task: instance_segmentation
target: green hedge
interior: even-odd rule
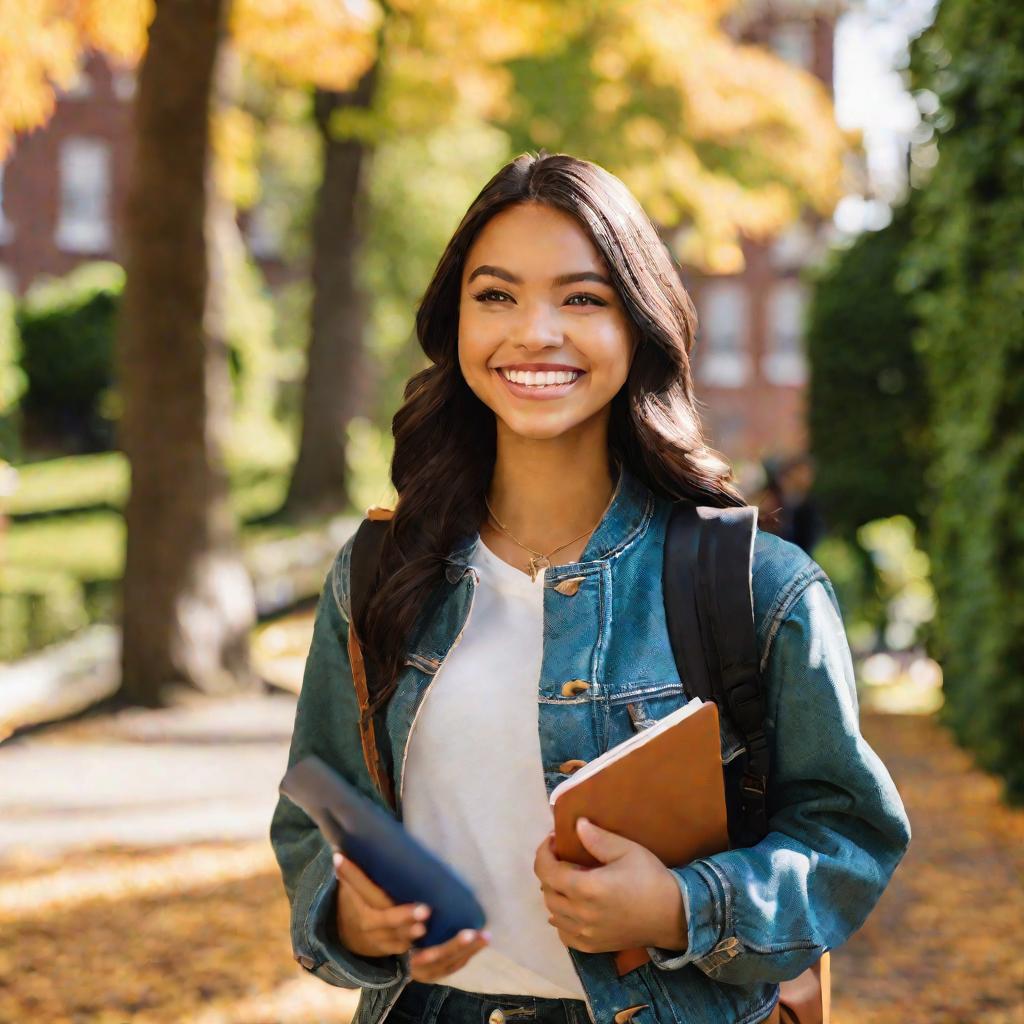
[[[124,282],[124,271],[113,262],[85,263],[61,279],[43,279],[33,285],[16,309],[15,319],[21,342],[20,362],[28,386],[21,402],[25,411],[44,430],[76,448],[101,449],[113,444],[113,414],[106,399],[114,384],[113,351],[117,309]]]
[[[1011,799],[1024,799],[1024,230],[1024,4],[945,0],[933,25],[913,46],[911,70],[915,88],[931,90],[941,102],[930,120],[936,131],[939,160],[913,220],[913,241],[900,279],[922,324],[914,340],[928,379],[934,448],[928,479],[930,536],[928,540],[939,607],[934,651],[944,667],[946,701],[943,716],[983,766],[1003,775]]]
[[[837,251],[826,267],[817,274],[808,316],[807,340],[810,370],[807,420],[816,467],[814,487],[832,532],[855,544],[857,528],[870,521],[903,513],[920,526],[925,457],[926,397],[920,362],[910,339],[917,324],[906,297],[895,289],[895,278],[910,239],[911,209],[908,205],[895,211],[891,225],[880,231],[863,233],[849,249]]]
[[[65,572],[18,566],[6,566],[0,572],[0,661],[12,660],[48,644],[65,638],[88,623],[91,619],[86,606],[86,592],[81,582]]]

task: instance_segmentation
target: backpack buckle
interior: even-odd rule
[[[741,787],[744,793],[757,798],[763,798],[766,793],[766,778],[751,775],[747,775],[742,778]]]

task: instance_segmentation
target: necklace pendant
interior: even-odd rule
[[[538,572],[543,568],[550,567],[550,562],[546,556],[540,555],[541,556],[531,557],[529,561],[529,571],[532,582],[535,582]]]

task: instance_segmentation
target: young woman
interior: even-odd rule
[[[862,925],[910,842],[909,824],[891,777],[859,732],[853,669],[835,595],[825,574],[802,550],[762,530],[755,537],[752,589],[771,750],[770,833],[759,844],[668,867],[639,844],[581,821],[578,835],[602,866],[584,871],[553,856],[548,795],[573,770],[688,699],[667,639],[661,583],[664,532],[674,499],[715,506],[744,505],[727,464],[702,439],[689,362],[697,318],[668,252],[623,182],[598,166],[564,155],[521,156],[500,170],[473,203],[448,245],[418,310],[417,334],[431,365],[411,379],[394,422],[393,480],[398,496],[365,620],[353,622],[385,712],[397,813],[406,827],[466,878],[486,909],[487,929],[428,949],[411,949],[431,908],[394,904],[351,860],[337,863],[311,819],[282,797],[270,829],[292,911],[291,941],[299,963],[332,985],[363,989],[354,1023],[478,1024],[523,1021],[549,1024],[750,1024],[776,1015],[780,981],[793,978]],[[383,805],[363,760],[348,650],[351,539],[338,554],[320,597],[288,763],[314,752]],[[653,960],[619,978],[612,952],[645,945]],[[722,754],[734,754],[738,743],[726,723]]]

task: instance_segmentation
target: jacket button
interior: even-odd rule
[[[579,693],[584,692],[590,688],[590,684],[586,680],[578,679],[573,679],[564,683],[561,689],[562,695],[568,697],[574,696]]]
[[[505,1024],[506,1018],[502,1010],[499,1007],[491,1012],[488,1018],[488,1024]]]
[[[726,953],[730,954],[730,958],[738,954],[739,940],[734,935],[720,941],[711,952],[718,953]]]
[[[617,1012],[613,1019],[616,1024],[626,1024],[631,1021],[639,1011],[648,1008],[649,1004],[640,1004],[628,1007]]]
[[[575,596],[579,588],[585,577],[576,577],[560,581],[554,585],[554,589],[560,593],[567,596]]]
[[[315,960],[310,956],[303,954],[299,954],[296,958],[297,961],[304,969],[312,971],[315,965]]]
[[[573,773],[587,763],[586,761],[578,759],[571,759],[560,764],[558,770],[563,773]]]

